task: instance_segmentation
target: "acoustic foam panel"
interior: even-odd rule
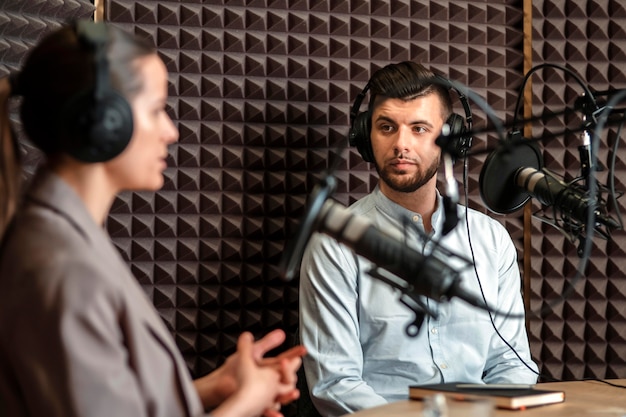
[[[181,132],[180,142],[172,147],[165,188],[157,193],[128,193],[117,200],[107,227],[166,321],[195,374],[213,370],[233,349],[237,335],[244,329],[259,335],[276,326],[294,333],[297,325],[298,282],[282,282],[276,267],[289,237],[295,232],[307,198],[338,147],[346,148],[350,106],[373,72],[388,63],[409,60],[420,61],[475,90],[489,102],[500,118],[512,112],[523,71],[521,2],[438,2],[407,0],[366,1],[304,0],[243,1],[107,1],[105,19],[154,41],[170,72],[170,111]],[[336,199],[347,205],[371,191],[377,182],[376,174],[354,149],[341,149]],[[476,187],[484,154],[469,158],[469,204],[484,211]],[[502,219],[517,240],[521,239],[522,221],[514,216]],[[491,133],[475,137],[476,150],[497,137]],[[480,107],[472,106],[477,127],[486,119]]]

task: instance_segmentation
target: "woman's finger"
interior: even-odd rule
[[[277,329],[270,332],[260,339],[254,343],[253,354],[256,359],[260,361],[267,352],[281,345],[285,341],[286,337],[285,333],[282,329]]]

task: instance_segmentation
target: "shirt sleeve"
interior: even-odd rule
[[[308,355],[302,360],[312,401],[321,414],[327,416],[337,416],[386,403],[385,399],[376,393],[363,379],[363,353],[359,336],[358,298],[359,268],[355,255],[347,248],[328,236],[317,234],[312,237],[303,257],[300,281],[300,333],[301,341],[308,351]]]
[[[497,223],[495,227],[496,242],[498,265],[498,300],[497,307],[498,311],[517,316],[518,317],[507,317],[503,314],[490,313],[497,330],[493,335],[491,341],[483,379],[487,383],[535,383],[537,379],[537,365],[532,361],[524,317],[524,307],[521,289],[521,281],[517,259],[516,249],[507,231],[503,226],[492,219],[492,223]]]

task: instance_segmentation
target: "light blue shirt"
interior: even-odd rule
[[[500,383],[535,383],[538,376],[524,365],[496,333],[487,312],[472,306],[457,298],[442,304],[425,298],[427,305],[437,313],[437,317],[426,316],[417,337],[408,337],[405,328],[414,318],[414,312],[399,301],[402,292],[366,273],[373,265],[327,235],[313,234],[303,257],[300,284],[300,339],[308,351],[303,364],[312,400],[322,416],[337,416],[390,402],[408,398],[408,385],[445,382]],[[487,303],[500,311],[520,314],[524,312],[516,250],[506,230],[499,222],[470,208],[467,213],[478,275]],[[350,207],[353,212],[370,220],[380,229],[401,228],[408,244],[424,254],[433,249],[431,243],[425,246],[415,230],[402,226],[401,218],[423,229],[422,216],[405,209],[386,198],[378,188]],[[443,246],[471,260],[470,244],[465,223],[465,207],[459,207],[460,223],[454,230],[442,239],[440,231],[443,219],[441,198],[438,194],[438,208],[432,217],[433,239],[440,239]],[[533,370],[538,369],[531,358],[524,319],[492,314],[495,325],[503,337]],[[449,257],[449,264],[461,273],[461,287],[481,298],[481,290],[473,268],[460,259]]]

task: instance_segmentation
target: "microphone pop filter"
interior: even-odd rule
[[[481,197],[488,209],[498,214],[507,214],[515,211],[522,207],[532,196],[516,184],[516,174],[521,167],[530,167],[540,170],[542,166],[542,157],[534,141],[526,140],[520,140],[513,144],[509,142],[490,153],[482,167],[479,178],[479,189]]]

